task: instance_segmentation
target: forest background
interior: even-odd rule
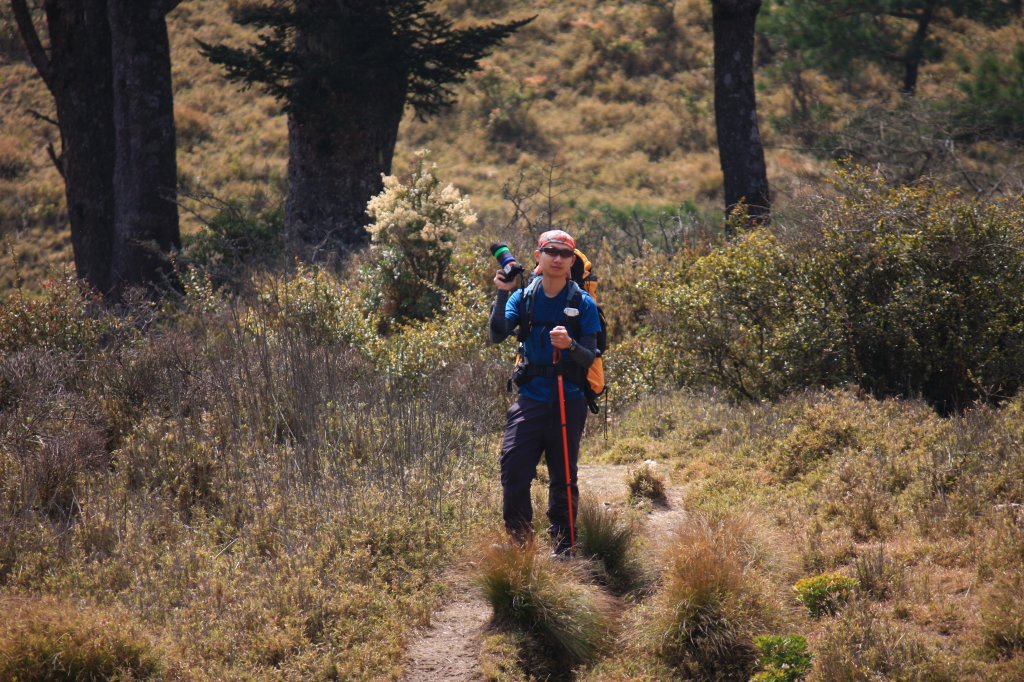
[[[812,3],[765,3],[754,54],[760,127],[772,193],[772,221],[767,227],[725,217],[715,118],[711,2],[439,2],[431,6],[460,25],[530,18],[457,87],[452,108],[422,121],[408,110],[399,129],[392,180],[375,206],[372,245],[332,264],[303,263],[285,236],[288,128],[280,102],[256,89],[240,92],[196,43],[243,45],[254,33],[236,24],[245,3],[182,1],[169,15],[182,247],[172,262],[179,286],[158,301],[133,293],[112,310],[80,291],[74,279],[62,180],[46,150],[59,144],[51,98],[25,53],[7,2],[0,11],[0,226],[4,241],[0,390],[3,511],[0,564],[4,604],[20,614],[1,631],[0,664],[24,676],[51,661],[137,677],[374,679],[400,676],[410,625],[426,622],[446,589],[436,567],[495,527],[494,454],[510,358],[483,337],[493,267],[486,245],[500,238],[527,259],[537,232],[551,223],[569,228],[597,265],[611,332],[609,401],[583,447],[595,462],[662,461],[695,517],[728,529],[741,509],[778,562],[742,562],[726,591],[721,658],[752,649],[755,635],[799,633],[810,640],[816,679],[1019,679],[1024,661],[1022,402],[1024,259],[1021,138],[1024,133],[1024,29],[1013,3],[908,3],[935,9],[913,93],[905,93],[912,21],[878,12],[859,23],[814,14]],[[583,679],[750,676],[760,664],[752,657],[741,671],[719,669],[704,644],[685,634],[672,642],[640,635],[555,673]],[[850,606],[812,615],[793,608],[795,580],[831,574],[856,579]],[[673,563],[647,547],[653,580],[630,597],[641,610],[664,601]],[[492,677],[539,675],[515,652]],[[757,602],[772,619],[734,605]]]

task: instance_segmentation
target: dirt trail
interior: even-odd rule
[[[453,590],[454,598],[432,616],[431,625],[421,631],[408,649],[408,660],[404,682],[476,682],[483,679],[479,669],[479,657],[482,640],[491,618],[491,609],[465,577],[456,581]],[[579,471],[581,494],[596,497],[600,503],[618,506],[625,505],[628,491],[625,481],[628,467],[624,465],[581,465]],[[645,532],[654,537],[667,537],[683,517],[683,489],[669,486],[666,491],[668,500],[666,505],[655,507],[648,516]]]
[[[455,600],[433,615],[431,624],[410,647],[408,653],[409,662],[404,679],[408,682],[441,681],[465,682],[483,680],[479,667],[479,655],[482,637],[491,616],[490,606],[477,595],[473,589],[467,587]]]

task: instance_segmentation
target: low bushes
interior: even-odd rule
[[[5,616],[0,625],[0,678],[7,680],[127,680],[161,679],[164,667],[161,653],[132,620],[120,612],[109,612],[92,608],[80,609],[69,603],[47,598],[29,598],[7,597],[0,601]]]
[[[658,504],[665,504],[667,500],[664,481],[661,475],[649,464],[645,462],[628,471],[626,481],[629,492],[629,497],[632,502],[641,502],[645,500]]]
[[[850,598],[857,585],[855,580],[844,575],[833,573],[828,573],[802,579],[793,586],[796,592],[812,616],[817,617],[835,614]]]
[[[679,353],[674,375],[688,384],[723,386],[735,394],[750,398],[773,398],[797,387],[855,382],[878,396],[921,396],[943,412],[961,409],[980,399],[999,400],[1013,395],[1024,379],[1024,312],[1018,304],[1024,294],[1024,208],[1018,199],[990,202],[969,198],[936,185],[890,188],[864,171],[839,172],[836,198],[820,199],[806,224],[750,232],[691,263],[683,263],[677,286],[668,286],[653,317],[666,344]]]

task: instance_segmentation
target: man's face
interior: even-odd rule
[[[535,257],[541,265],[542,274],[556,277],[561,276],[567,276],[575,259],[575,252],[566,245],[557,243],[549,243],[535,251]]]

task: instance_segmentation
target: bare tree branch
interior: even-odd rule
[[[66,180],[66,178],[63,166],[63,154],[57,154],[52,142],[47,145],[47,151],[50,158],[56,168],[62,179]]]
[[[35,28],[31,14],[25,0],[10,0],[10,4],[21,36],[25,44],[30,59],[48,88],[52,93],[54,89],[53,80],[54,76],[51,62]]]
[[[35,118],[55,126],[59,128],[59,123],[55,120],[33,109],[30,109],[26,112]]]

